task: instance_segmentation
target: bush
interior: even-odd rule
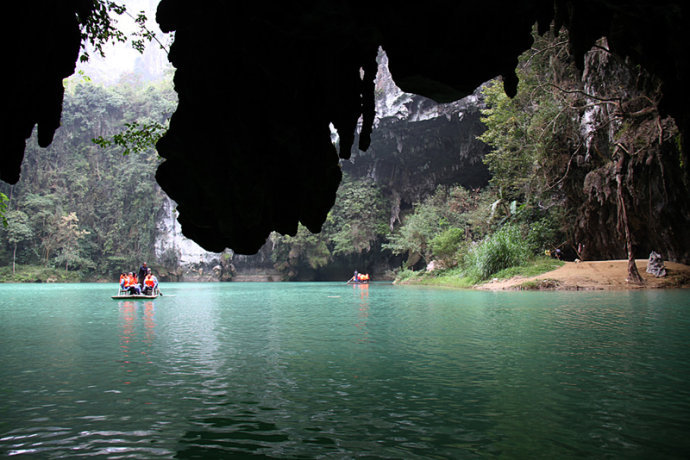
[[[464,240],[464,232],[462,228],[451,227],[434,237],[431,242],[433,256],[443,261],[447,265],[451,265],[451,262],[457,259],[456,255]]]
[[[406,281],[412,278],[418,277],[419,273],[414,271],[414,270],[407,268],[402,268],[397,274],[395,278],[395,282],[401,282]]]
[[[504,269],[523,264],[525,260],[529,258],[529,250],[523,239],[520,231],[518,227],[513,225],[506,225],[472,249],[465,259],[466,270],[481,279],[487,279],[492,275]]]
[[[551,249],[557,246],[560,233],[557,220],[553,217],[547,217],[538,220],[530,224],[530,229],[526,239],[527,245],[532,253],[537,254],[543,254],[545,249]]]

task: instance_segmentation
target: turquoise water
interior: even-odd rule
[[[0,285],[0,455],[26,455],[33,458],[69,458],[95,456],[111,458],[356,458],[558,458],[581,457],[642,458],[688,458],[690,450],[690,291],[586,292],[479,292],[392,286],[388,284],[349,287],[343,283],[269,283],[167,284],[156,301],[116,301],[116,285]]]

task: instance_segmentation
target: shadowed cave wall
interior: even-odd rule
[[[683,135],[687,132],[688,20],[686,3],[657,1],[617,2],[527,1],[508,6],[503,2],[466,2],[434,1],[408,5],[390,2],[308,1],[296,6],[283,3],[271,6],[220,1],[194,3],[178,0],[161,0],[156,17],[163,31],[177,32],[169,57],[176,69],[175,85],[180,101],[167,133],[157,146],[164,159],[156,178],[167,194],[177,202],[183,233],[208,250],[220,251],[228,247],[239,253],[256,253],[272,230],[293,234],[299,222],[318,232],[332,204],[341,176],[339,158],[349,158],[357,137],[359,150],[367,149],[374,112],[374,83],[378,46],[385,48],[396,84],[403,90],[445,102],[460,99],[491,78],[502,75],[510,96],[518,84],[514,73],[518,55],[531,45],[530,29],[536,21],[544,31],[552,20],[569,28],[572,49],[580,66],[585,52],[603,35],[608,37],[611,50],[642,65],[664,81],[662,110],[675,118]],[[62,96],[62,79],[73,72],[79,48],[79,27],[75,14],[89,14],[90,1],[29,1],[4,9],[19,19],[1,31],[5,49],[3,73],[10,74],[12,91],[1,113],[0,179],[13,184],[18,180],[25,141],[37,124],[40,146],[48,145],[59,124]],[[329,124],[335,125],[341,139],[339,152],[331,143]],[[357,122],[362,116],[362,132],[356,136]],[[687,154],[683,148],[683,161],[688,164]]]

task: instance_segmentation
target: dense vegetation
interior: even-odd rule
[[[446,214],[455,201],[446,197],[439,199],[431,198],[417,206],[385,246],[396,252],[408,252],[407,268],[422,260],[442,261],[442,270],[422,275],[426,282],[439,278],[450,284],[470,284],[496,276],[514,274],[508,269],[537,259],[547,251],[559,249],[570,258],[629,258],[629,281],[641,281],[634,263],[635,255],[645,257],[651,249],[664,247],[667,254],[687,255],[684,241],[671,238],[672,228],[687,217],[687,213],[688,167],[680,161],[678,131],[673,120],[662,116],[658,106],[661,94],[660,83],[642,69],[610,54],[604,38],[586,57],[584,72],[578,69],[569,54],[567,31],[551,31],[542,36],[535,33],[533,46],[520,57],[517,72],[519,83],[517,95],[513,99],[506,97],[501,80],[490,81],[483,89],[486,106],[482,120],[487,129],[480,138],[492,148],[484,160],[492,174],[489,189],[480,192],[488,198],[475,211],[481,218],[469,218],[468,210]],[[419,278],[419,274],[404,270],[398,279]],[[467,230],[468,222],[474,222],[471,235]],[[464,227],[457,222],[467,215]]]
[[[116,86],[106,88],[76,77],[67,84],[61,127],[49,149],[39,149],[34,138],[27,145],[21,180],[14,186],[0,185],[7,196],[7,227],[0,231],[3,237],[0,258],[4,265],[40,265],[48,267],[59,267],[72,272],[72,279],[89,278],[112,278],[123,269],[134,269],[144,258],[151,261],[158,214],[164,197],[155,183],[154,175],[159,159],[154,150],[124,157],[119,146],[103,148],[93,144],[92,139],[101,136],[110,136],[124,130],[125,123],[150,121],[165,122],[175,108],[176,96],[169,83],[148,84],[126,79]]]

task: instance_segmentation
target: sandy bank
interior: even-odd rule
[[[664,262],[667,272],[667,277],[658,278],[646,272],[647,259],[637,259],[636,265],[645,282],[641,285],[627,282],[627,260],[590,261],[577,263],[569,262],[555,270],[533,277],[516,277],[506,280],[496,280],[485,283],[476,287],[477,289],[490,290],[542,289],[579,290],[613,290],[636,289],[675,288],[690,288],[690,266],[671,262]]]

